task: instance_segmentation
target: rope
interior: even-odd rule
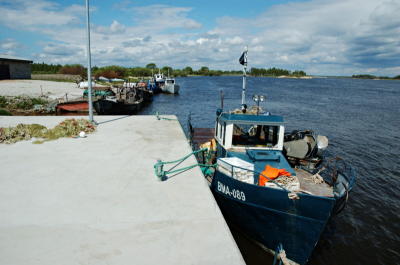
[[[286,253],[281,243],[279,243],[279,244],[276,251],[275,252],[273,263],[273,265],[292,265],[293,263],[286,257]]]
[[[179,119],[174,119],[162,117],[160,116],[159,112],[156,112],[155,114],[157,118],[157,120],[164,120],[175,121]]]
[[[203,149],[196,150],[181,158],[173,161],[166,161],[164,162],[160,160],[156,161],[158,162],[154,165],[155,175],[162,181],[164,181],[168,179],[168,175],[178,174],[196,167],[198,166],[202,168],[203,173],[207,172],[207,168],[208,169],[212,167],[216,168],[216,164],[202,164],[198,163],[184,167],[176,169],[175,168],[191,156],[201,152],[205,152],[208,148],[201,148]],[[175,164],[170,169],[166,170],[164,170],[164,166],[169,164]]]

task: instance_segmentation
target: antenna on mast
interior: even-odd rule
[[[246,103],[245,102],[246,83],[247,65],[247,59],[248,47],[246,46],[240,58],[239,59],[239,63],[243,65],[243,78],[242,97],[242,102],[241,106],[243,114],[244,113],[246,113],[247,107]]]

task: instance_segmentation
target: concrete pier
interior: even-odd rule
[[[153,116],[131,116],[127,117],[99,116],[95,120],[100,122],[96,132],[85,138],[64,138],[42,144],[33,144],[29,141],[0,145],[0,264],[26,265],[83,264],[109,265],[146,264],[244,264],[242,257],[205,181],[198,167],[161,182],[155,176],[153,166],[158,159],[173,160],[182,157],[191,151],[178,121],[160,120]],[[0,127],[36,123],[52,127],[68,117],[43,116],[39,117],[0,117]],[[184,165],[197,163],[192,156]]]

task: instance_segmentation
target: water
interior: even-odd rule
[[[400,264],[400,88],[400,81],[382,80],[364,80],[325,78],[308,80],[264,78],[248,78],[247,104],[252,105],[252,94],[267,95],[267,101],[261,105],[273,114],[284,116],[287,130],[298,129],[312,129],[329,138],[329,150],[348,161],[358,170],[357,182],[351,194],[345,210],[328,224],[308,264]],[[241,98],[241,77],[189,77],[177,79],[177,83],[182,87],[179,95],[156,95],[152,104],[143,110],[140,114],[152,114],[157,111],[162,114],[176,114],[186,131],[188,113],[192,112],[192,122],[195,127],[214,127],[216,108],[220,107],[219,91],[223,90],[225,97],[225,109],[240,108]],[[270,257],[234,230],[234,235],[248,264],[270,264]]]

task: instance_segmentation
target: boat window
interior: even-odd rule
[[[235,124],[233,129],[233,133],[232,144],[235,146],[245,146],[266,147],[273,147],[278,144],[279,132],[279,126],[263,125],[236,124]]]
[[[219,124],[219,130],[220,128],[219,133],[219,138],[222,139],[222,126],[223,125]]]
[[[218,136],[218,134],[219,124],[220,123],[216,122],[215,135],[217,138]]]
[[[223,129],[223,145],[225,145],[225,141],[226,127],[226,122],[224,122]]]

